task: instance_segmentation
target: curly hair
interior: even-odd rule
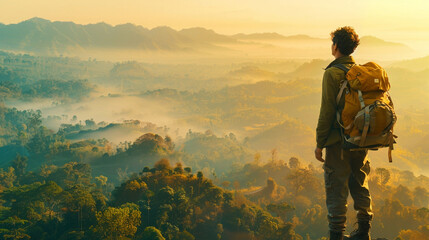
[[[360,43],[360,40],[358,35],[353,28],[349,26],[345,26],[337,29],[333,32],[331,32],[331,38],[333,42],[333,44],[337,44],[339,50],[341,54],[346,55],[351,55]]]

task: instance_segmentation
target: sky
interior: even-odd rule
[[[34,17],[44,18],[53,21],[71,21],[81,24],[104,22],[113,25],[128,23],[132,23],[149,28],[160,26],[169,26],[177,30],[197,26],[212,29],[219,33],[226,34],[264,32],[276,32],[286,35],[305,34],[317,37],[329,37],[329,33],[337,27],[348,25],[353,26],[360,35],[372,35],[388,40],[425,42],[429,40],[429,1],[423,0],[327,0],[323,1],[317,0],[206,0],[117,0],[0,0],[0,7],[3,11],[0,15],[0,22],[5,24],[16,23]]]

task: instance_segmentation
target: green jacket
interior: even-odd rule
[[[338,64],[342,64],[349,68],[356,63],[355,62],[352,56],[343,56],[330,63],[325,70],[322,85],[322,96],[320,112],[316,132],[317,147],[322,149],[325,147],[332,145],[341,141],[341,137],[340,126],[337,122],[336,115],[337,108],[342,109],[344,108],[344,93],[337,107],[336,98],[339,92],[341,80],[345,80],[345,72],[339,68],[331,67]]]

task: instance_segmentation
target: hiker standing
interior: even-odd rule
[[[315,150],[315,155],[316,159],[323,163],[325,180],[326,200],[330,233],[330,240],[356,239],[363,240],[370,239],[370,223],[373,217],[370,194],[368,186],[368,175],[370,171],[369,161],[367,157],[367,150],[350,151],[342,148],[342,136],[341,127],[336,118],[338,108],[343,110],[345,103],[344,93],[340,98],[337,105],[337,96],[340,91],[341,83],[345,78],[345,71],[337,66],[341,65],[349,69],[356,63],[351,55],[359,44],[359,38],[352,27],[342,27],[331,33],[332,45],[332,54],[336,59],[328,65],[324,73],[322,87],[322,98],[319,118],[316,133],[317,146]],[[357,218],[359,226],[349,237],[344,237],[346,219],[347,201],[349,190],[354,202],[354,208],[357,212]],[[322,149],[326,149],[325,159],[322,158]]]

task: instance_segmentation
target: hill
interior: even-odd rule
[[[211,174],[222,175],[229,171],[234,167],[243,165],[252,158],[253,151],[245,146],[237,140],[236,136],[232,133],[223,137],[217,137],[209,130],[205,133],[189,132],[184,142],[177,147],[177,148],[181,150],[183,161],[188,165],[198,169],[202,169],[205,174]]]
[[[328,38],[317,38],[306,35],[296,35],[286,36],[276,33],[235,34],[231,36],[219,34],[212,30],[199,27],[185,29],[178,31],[166,26],[161,26],[150,29],[129,23],[114,26],[104,23],[82,25],[70,22],[51,21],[39,18],[33,18],[16,24],[0,25],[0,49],[48,55],[97,56],[105,57],[109,56],[127,60],[134,59],[154,59],[146,55],[141,56],[140,51],[153,54],[165,60],[164,53],[174,53],[177,61],[183,54],[189,57],[202,56],[212,58],[238,56],[246,58],[264,56],[312,58],[317,57],[326,57],[330,42]],[[396,59],[416,55],[415,51],[403,44],[390,42],[370,36],[364,36],[357,55],[364,58],[376,56],[381,59]]]
[[[404,68],[414,72],[418,71],[422,71],[428,69],[429,67],[429,56],[424,57],[420,58],[406,60],[398,61],[391,64],[390,67],[395,68]]]
[[[325,39],[314,38],[307,35],[301,35],[303,34],[296,35],[286,36],[273,32],[269,33],[262,33],[244,34],[240,33],[232,36],[233,38],[241,40],[273,40],[278,41],[297,40],[301,41],[318,40],[323,40]]]
[[[72,22],[53,22],[39,18],[33,18],[16,24],[4,25],[0,25],[0,48],[9,50],[33,52],[42,54],[57,55],[72,52],[83,52],[88,49],[122,49],[151,50],[184,51],[188,51],[192,46],[205,47],[214,47],[209,43],[219,41],[235,41],[225,36],[218,35],[212,31],[200,28],[194,29],[183,30],[179,32],[169,27],[163,26],[149,29],[131,24],[123,24],[114,26],[104,23],[90,24],[86,25],[76,24]]]
[[[314,137],[314,131],[309,127],[297,120],[291,119],[287,119],[287,120],[279,124],[265,130],[254,136],[250,138],[248,143],[253,149],[269,151],[273,149],[281,149],[282,153],[287,152],[287,155],[296,155],[308,157],[312,147],[308,145],[313,141]]]
[[[413,49],[406,45],[401,43],[389,42],[373,36],[362,36],[361,39],[361,45],[357,48],[355,56],[363,58],[375,58],[383,60],[394,59],[402,59],[406,57],[412,57],[417,55],[417,52]]]
[[[136,120],[127,120],[121,123],[111,123],[106,126],[102,126],[95,129],[86,129],[75,131],[68,132],[66,135],[66,138],[74,141],[78,140],[91,139],[109,139],[110,142],[117,143],[125,142],[137,139],[139,137],[145,133],[150,132],[163,135],[167,134],[163,127],[157,127],[155,124],[147,122],[143,122]]]
[[[173,152],[173,146],[170,138],[168,137],[164,138],[157,134],[147,133],[141,136],[127,148],[109,156],[109,154],[105,154],[100,158],[91,161],[91,165],[93,168],[95,173],[104,175],[112,179],[116,183],[124,178],[128,177],[128,172],[134,172],[139,169],[143,169],[144,166],[153,165],[158,160],[163,157],[169,157]]]

